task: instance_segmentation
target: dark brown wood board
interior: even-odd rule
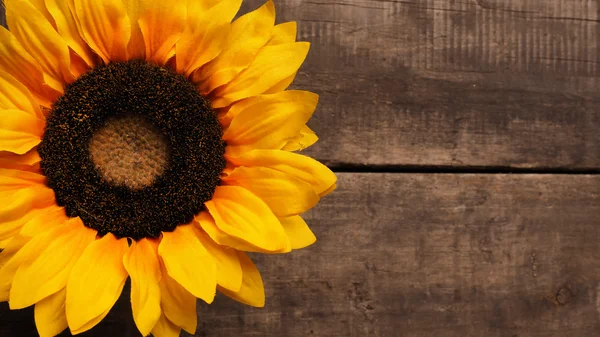
[[[320,240],[312,248],[284,256],[261,256],[259,262],[267,287],[268,304],[264,310],[244,308],[224,299],[211,306],[203,306],[199,312],[201,327],[196,336],[250,336],[273,337],[287,336],[360,337],[370,336],[443,337],[566,337],[600,336],[600,176],[540,175],[368,174],[340,174],[340,190],[328,198],[307,217]]]
[[[298,39],[312,42],[311,52],[293,87],[315,91],[321,95],[321,104],[310,124],[323,141],[307,152],[334,167],[363,166],[501,167],[551,170],[600,170],[600,34],[600,0],[417,0],[395,1],[367,0],[277,0],[278,22],[297,20],[299,28]],[[242,12],[257,8],[264,0],[246,0]]]
[[[312,42],[311,52],[297,79],[296,87],[312,90],[321,95],[321,104],[311,124],[323,142],[308,152],[335,167],[355,165],[441,166],[460,167],[486,166],[555,169],[596,169],[600,167],[600,73],[599,24],[600,2],[596,0],[419,0],[397,1],[361,0],[276,0],[279,21],[297,20],[300,39]],[[246,8],[257,7],[263,0],[250,0]]]
[[[259,336],[264,337],[367,337],[432,337],[553,337],[557,336],[588,337],[600,335],[600,177],[583,175],[382,174],[340,174],[340,189],[306,216],[319,239],[315,245],[307,249],[280,256],[257,256],[256,260],[264,278],[268,303],[264,309],[249,308],[219,296],[212,306],[199,304],[197,337]],[[23,337],[17,332],[33,330],[31,313],[15,313],[2,310],[0,316],[0,335]],[[100,336],[135,330],[126,322],[131,319],[125,298],[106,323],[87,336]]]

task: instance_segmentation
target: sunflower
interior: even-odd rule
[[[218,291],[240,302],[260,308],[266,302],[260,273],[245,252],[284,253],[310,245],[317,240],[300,215],[336,188],[336,176],[320,163],[297,152],[317,142],[317,136],[305,125],[317,106],[318,96],[307,91],[287,90],[310,49],[307,42],[296,42],[296,23],[290,22],[275,25],[275,11],[272,1],[234,20],[242,0],[5,0],[8,29],[0,28],[0,243],[0,301],[8,301],[12,310],[33,306],[39,336],[54,336],[69,328],[74,335],[91,329],[107,315],[130,278],[133,319],[141,334],[159,337],[178,336],[182,328],[193,335],[197,326],[196,299],[211,303]]]

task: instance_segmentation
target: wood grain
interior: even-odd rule
[[[311,52],[297,79],[296,86],[321,93],[321,104],[311,124],[323,141],[309,153],[337,168],[349,165],[463,166],[497,166],[501,167],[595,169],[600,167],[600,136],[599,35],[600,1],[594,0],[409,0],[405,1],[357,0],[279,0],[277,4],[279,21],[296,20],[299,25],[299,38],[312,42]],[[245,9],[257,7],[263,0],[249,0]]]
[[[455,337],[570,336],[574,337],[595,336],[600,334],[600,193],[600,176],[523,175],[448,175],[340,174],[340,191],[323,201],[308,217],[319,239],[313,248],[284,256],[261,256],[258,262],[267,286],[268,302],[266,309],[245,308],[223,298],[212,306],[203,306],[198,313],[202,324],[197,336],[232,336],[293,337],[310,336],[343,337],[366,336]]]
[[[416,337],[554,337],[558,336],[585,337],[600,336],[600,177],[583,175],[478,175],[438,174],[340,174],[340,188],[306,216],[320,241],[312,247],[283,256],[257,256],[256,260],[266,285],[267,305],[264,309],[249,308],[219,296],[213,305],[199,305],[198,337],[260,336],[265,337],[301,337],[312,336],[335,337],[397,336]],[[117,331],[130,317],[125,303],[109,323],[87,336],[104,336]],[[0,311],[0,333],[10,321],[14,332],[31,325],[31,317]],[[18,334],[1,335],[23,337]]]
[[[600,169],[600,42],[600,0],[405,0],[278,0],[278,22],[294,20],[299,22],[299,39],[312,42],[312,50],[296,81],[295,87],[315,91],[321,95],[321,105],[310,124],[321,137],[322,143],[307,152],[334,167],[353,165],[374,165],[526,168],[596,170]],[[247,0],[241,12],[257,8],[264,0]]]
[[[328,337],[433,337],[586,337],[600,334],[600,175],[400,174],[340,174],[340,189],[306,216],[320,240],[314,247],[282,256],[255,256],[267,288],[267,307],[253,310],[219,296],[212,306],[199,304],[199,329],[195,336]],[[294,85],[321,94],[321,103],[310,125],[321,136],[321,142],[306,152],[336,168],[361,167],[369,171],[388,167],[513,168],[598,171],[600,167],[600,0],[277,0],[278,21],[299,21],[299,39],[312,42],[312,50]],[[127,297],[123,296],[106,320],[84,336],[136,336]],[[35,337],[32,310],[8,311],[5,303],[0,304],[0,337]],[[263,0],[248,0],[243,6],[243,12],[256,8]]]

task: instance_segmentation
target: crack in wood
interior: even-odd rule
[[[594,168],[587,168],[579,169],[575,168],[535,167],[528,168],[524,167],[496,166],[430,166],[408,165],[365,165],[345,163],[337,163],[322,161],[332,170],[337,173],[402,173],[407,174],[416,173],[439,174],[529,174],[552,175],[600,175],[600,169]]]
[[[543,16],[539,16],[541,17],[536,17],[540,19],[557,20],[571,21],[582,22],[591,22],[596,23],[600,22],[600,20],[596,19],[581,18],[571,17],[561,17]]]

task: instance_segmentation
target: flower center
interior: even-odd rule
[[[58,204],[65,207],[68,216],[81,218],[86,226],[97,230],[101,236],[111,232],[118,237],[128,237],[138,240],[145,237],[159,237],[161,232],[174,230],[178,225],[187,224],[204,209],[204,202],[211,199],[220,181],[220,174],[225,166],[224,154],[225,144],[222,140],[222,131],[215,112],[192,84],[171,70],[140,61],[129,61],[96,67],[68,86],[62,96],[55,102],[47,120],[45,133],[39,148],[42,169],[47,178],[47,185],[54,190]]]
[[[170,158],[170,145],[162,133],[147,120],[138,115],[131,114],[123,116],[109,118],[104,126],[94,133],[89,143],[89,152],[97,170],[106,181],[136,190],[152,185],[157,178],[164,173],[168,166]]]

